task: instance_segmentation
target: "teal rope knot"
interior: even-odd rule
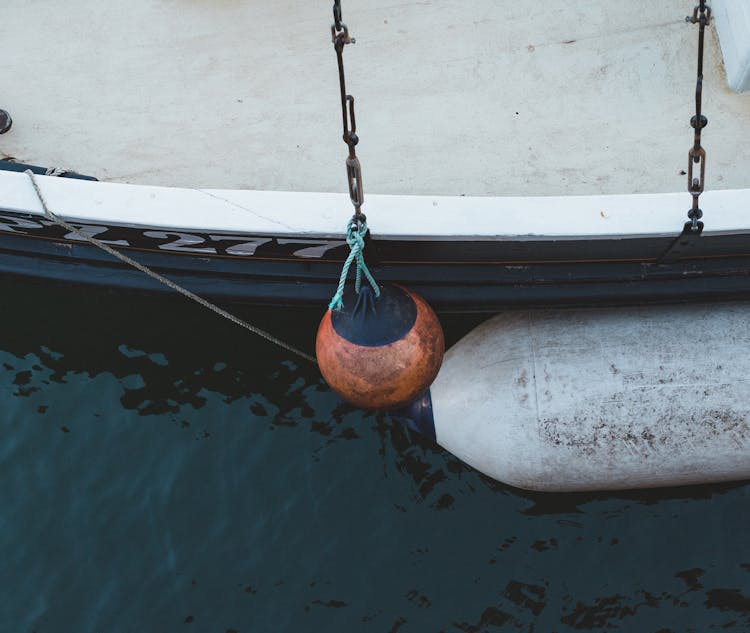
[[[348,223],[346,241],[350,248],[350,252],[343,266],[337,290],[328,306],[329,310],[339,310],[343,308],[343,294],[350,266],[356,260],[355,292],[359,293],[363,274],[372,287],[376,297],[380,297],[380,288],[366,265],[363,252],[365,247],[364,239],[368,229],[366,221],[358,220],[356,216]]]

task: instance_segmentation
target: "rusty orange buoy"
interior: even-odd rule
[[[344,295],[344,308],[328,310],[321,321],[316,338],[316,353],[321,373],[330,387],[344,399],[362,408],[383,409],[404,406],[423,394],[435,378],[440,368],[444,352],[444,338],[440,323],[430,306],[418,295],[400,286],[388,285],[381,287],[380,296],[376,298],[371,288],[365,284],[358,293],[347,291]]]

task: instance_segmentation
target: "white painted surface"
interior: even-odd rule
[[[487,239],[560,238],[650,235],[675,235],[682,228],[691,199],[687,193],[608,196],[580,196],[517,198],[415,196],[370,196],[369,211],[374,218],[374,232],[379,238],[440,239],[481,237]],[[347,195],[342,194],[181,189],[83,181],[71,179],[37,176],[37,180],[51,210],[64,218],[111,224],[279,235],[306,235],[341,236],[351,211]],[[702,198],[702,206],[706,211],[706,234],[750,231],[750,189],[706,192]],[[27,174],[0,172],[0,209],[43,214]]]
[[[714,0],[713,5],[716,27],[720,39],[727,75],[727,81],[734,90],[741,91],[750,91],[750,2],[746,0]]]
[[[438,443],[490,477],[521,488],[554,491],[614,489],[677,485],[750,478],[750,304],[727,304],[509,313],[498,315],[469,334],[449,351],[432,390]]]
[[[697,29],[683,20],[694,0],[514,0],[433,0],[385,2],[346,0],[343,15],[358,43],[345,51],[349,89],[356,97],[367,212],[374,194],[512,196],[625,194],[679,191],[686,189],[687,152],[691,144]],[[0,105],[14,115],[14,130],[0,138],[0,151],[36,164],[65,167],[117,182],[218,189],[346,192],[335,58],[330,41],[331,2],[194,0],[66,1],[63,9],[53,0],[4,2],[0,30]],[[725,84],[716,36],[712,26],[707,37],[705,112],[711,123],[704,133],[709,189],[750,188],[750,95],[735,95]],[[373,208],[372,227],[380,229]]]

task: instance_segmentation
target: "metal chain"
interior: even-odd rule
[[[282,348],[316,365],[318,361],[312,356],[277,338],[262,329],[250,324],[156,272],[141,263],[134,260],[58,217],[48,207],[34,174],[30,169],[26,173],[29,177],[44,213],[47,218],[94,246],[101,249],[117,259],[144,273],[151,278],[168,287],[239,326]]]
[[[349,154],[346,161],[346,170],[348,182],[350,199],[355,209],[353,220],[360,226],[364,225],[366,219],[361,210],[364,199],[360,162],[356,154],[356,146],[359,141],[356,131],[356,122],[354,108],[354,98],[347,93],[343,57],[343,51],[346,44],[355,43],[355,39],[350,36],[347,25],[342,22],[341,0],[334,0],[333,13],[334,21],[331,27],[332,40],[337,57],[341,98],[343,129],[343,139],[349,149]]]
[[[711,17],[711,8],[706,4],[706,0],[700,0],[700,4],[695,6],[692,16],[687,16],[686,21],[699,25],[698,61],[696,91],[695,95],[696,113],[691,119],[691,125],[694,129],[694,144],[689,153],[688,180],[688,190],[693,199],[692,206],[688,213],[690,221],[690,230],[695,233],[700,233],[703,229],[703,222],[698,221],[702,218],[703,213],[699,206],[699,197],[704,190],[706,159],[706,151],[701,145],[701,131],[708,125],[708,120],[702,113],[703,62],[704,54],[705,27],[709,24]],[[696,169],[700,175],[695,176]]]

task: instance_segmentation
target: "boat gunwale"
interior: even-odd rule
[[[499,197],[369,195],[367,211],[371,214],[371,231],[379,240],[427,242],[454,241],[508,242],[635,239],[677,236],[685,221],[690,197],[683,193],[635,193],[579,196]],[[347,194],[316,192],[187,189],[89,181],[36,176],[52,211],[69,221],[87,224],[95,223],[140,229],[197,231],[227,235],[240,232],[246,235],[282,237],[291,235],[313,239],[342,239],[349,212]],[[750,233],[750,218],[745,218],[742,209],[750,209],[750,192],[750,188],[706,191],[701,203],[706,212],[706,235],[734,235]],[[44,214],[25,173],[0,172],[0,212],[40,217]],[[630,231],[602,227],[602,223],[617,227],[634,227]],[[487,231],[466,230],[467,226],[487,226]],[[551,227],[543,232],[532,230],[545,223]],[[280,210],[283,220],[267,216]],[[501,230],[506,227],[516,227],[515,231]]]

